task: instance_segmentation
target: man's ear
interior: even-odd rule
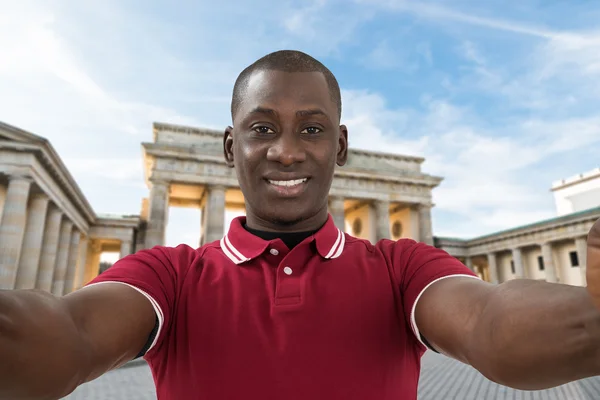
[[[233,138],[233,127],[229,126],[225,129],[223,141],[224,153],[225,160],[228,167],[232,168],[234,167]]]
[[[337,149],[336,162],[338,166],[342,166],[346,164],[347,160],[348,152],[348,131],[346,125],[340,125],[339,130],[340,130]]]

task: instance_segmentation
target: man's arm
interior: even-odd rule
[[[527,280],[514,280],[495,286],[470,278],[451,278],[437,282],[424,292],[416,308],[416,321],[421,333],[436,350],[473,366],[489,379],[506,386],[526,390],[538,390],[557,386],[572,381],[600,374],[600,314],[593,304],[585,288]]]
[[[0,291],[0,398],[21,399],[57,399],[67,395],[79,385],[96,378],[106,372],[134,358],[144,346],[155,324],[156,314],[149,300],[139,292],[125,285],[117,283],[107,283],[85,288],[61,298],[39,291]]]
[[[588,237],[588,253],[587,262],[588,288],[521,279],[493,285],[473,279],[459,277],[440,280],[429,287],[423,294],[417,304],[415,312],[416,323],[420,332],[434,348],[442,353],[472,365],[489,379],[504,385],[520,389],[531,390],[553,387],[572,381],[600,374],[600,311],[593,301],[600,300],[600,219],[592,229]]]

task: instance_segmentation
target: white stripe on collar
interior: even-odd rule
[[[245,257],[233,246],[229,240],[226,234],[220,241],[221,247],[224,253],[232,262],[236,264],[236,265],[249,260],[249,259]]]
[[[338,235],[336,240],[329,252],[325,257],[326,258],[331,259],[336,258],[340,256],[344,247],[345,241],[345,234],[338,229]]]

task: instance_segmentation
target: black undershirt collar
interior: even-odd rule
[[[245,224],[242,226],[250,233],[264,240],[269,241],[276,239],[281,239],[290,250],[307,238],[315,234],[319,230],[300,232],[274,232],[258,230],[250,228]]]

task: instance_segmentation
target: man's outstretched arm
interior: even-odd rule
[[[473,366],[488,378],[498,383],[518,389],[533,390],[553,387],[572,381],[600,374],[600,311],[594,301],[600,297],[600,220],[588,235],[588,288],[534,281],[525,279],[509,281],[499,285],[493,285],[473,279],[459,277],[441,280],[431,285],[423,294],[417,305],[415,312],[416,323],[421,333],[436,350]]]
[[[70,393],[79,385],[91,380],[116,367],[134,358],[144,346],[155,324],[156,314],[150,302],[144,296],[128,286],[116,283],[108,283],[82,289],[61,298],[39,291],[0,291],[0,399],[58,399]]]

